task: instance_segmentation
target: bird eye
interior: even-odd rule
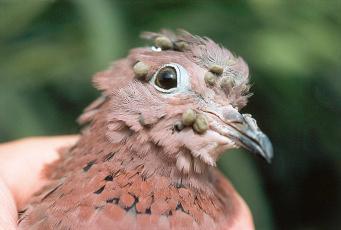
[[[152,77],[149,82],[154,86],[157,91],[164,93],[164,94],[169,96],[173,95],[177,93],[182,93],[187,92],[191,89],[190,84],[189,76],[185,68],[179,64],[175,63],[169,63],[160,67],[158,71]]]
[[[158,72],[155,78],[155,85],[163,89],[167,90],[178,87],[177,86],[177,74],[176,70],[173,67],[167,66],[158,71]]]

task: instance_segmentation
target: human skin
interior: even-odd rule
[[[44,175],[43,170],[46,165],[53,162],[59,158],[58,150],[62,147],[74,145],[80,136],[74,135],[69,136],[43,137],[35,137],[27,138],[6,143],[0,144],[0,229],[16,229],[17,223],[18,210],[23,208],[32,195],[48,183],[48,179]],[[235,221],[234,229],[253,229],[253,223],[251,214],[249,209],[245,203],[236,192],[234,195],[240,200],[241,206]]]
[[[17,213],[26,203],[30,197],[47,183],[48,181],[44,176],[42,172],[46,164],[51,163],[59,158],[58,149],[65,146],[69,146],[73,144],[78,140],[78,136],[73,135],[71,136],[45,137],[35,137],[27,138],[6,143],[0,144],[0,229],[16,229],[17,221]]]

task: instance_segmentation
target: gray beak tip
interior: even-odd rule
[[[232,139],[237,145],[243,147],[253,153],[258,154],[264,158],[270,164],[273,157],[273,148],[271,142],[267,136],[258,128],[256,120],[249,114],[241,114],[237,109],[233,108],[227,108],[220,113],[223,115],[215,115],[220,118],[218,124],[222,119],[225,125],[217,125],[215,128],[221,133]],[[215,114],[217,112],[209,112]]]
[[[270,164],[273,157],[273,148],[271,142],[267,136],[264,134],[262,132],[259,138],[259,144],[262,151],[261,150],[261,154],[265,159]]]

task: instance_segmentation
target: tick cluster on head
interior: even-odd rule
[[[207,130],[209,125],[208,120],[204,114],[201,114],[189,107],[182,115],[182,119],[174,124],[174,128],[178,133],[186,127],[192,127],[195,132],[199,134],[203,133]],[[160,91],[165,92],[177,87],[178,80],[177,77],[177,72],[174,67],[168,66],[164,66],[158,70],[155,74],[154,79],[154,84]],[[154,38],[154,49],[160,51],[169,50],[173,50],[181,52],[187,49],[188,45],[186,41],[177,40],[172,42],[170,38],[161,35]],[[218,77],[222,75],[225,69],[220,65],[216,64],[212,64],[208,67],[208,71],[205,73],[204,78],[207,87],[212,87],[216,85],[218,80]],[[147,64],[142,61],[138,61],[133,65],[133,70],[136,78],[143,81],[149,79],[148,75],[150,68]],[[234,83],[233,78],[227,77],[220,79],[220,87],[224,90],[234,87]],[[143,126],[143,121],[140,120],[140,122]]]

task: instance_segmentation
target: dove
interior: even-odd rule
[[[60,150],[60,158],[55,162],[46,166],[44,173],[50,183],[33,196],[25,208],[19,212],[18,229],[253,229],[252,218],[245,203],[230,183],[215,166],[219,156],[230,149],[242,147],[262,157],[269,162],[273,156],[272,146],[268,137],[259,129],[255,119],[249,114],[243,114],[238,111],[246,105],[250,96],[249,69],[244,60],[207,37],[200,37],[183,30],[176,31],[162,30],[158,33],[150,32],[142,32],[142,37],[153,43],[153,45],[131,50],[126,58],[114,62],[107,70],[97,73],[93,78],[94,86],[101,92],[101,96],[88,106],[78,120],[82,126],[81,137],[75,145]]]

